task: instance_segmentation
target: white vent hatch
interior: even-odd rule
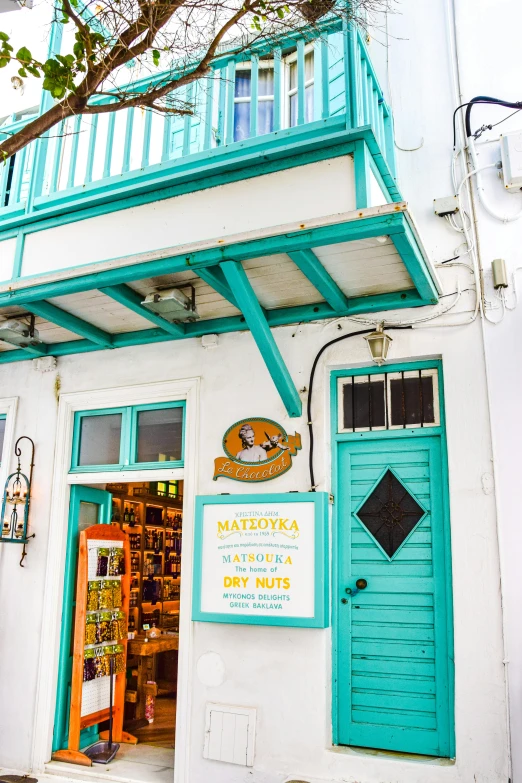
[[[252,767],[254,762],[256,708],[240,707],[207,702],[206,709],[205,738],[203,758]]]

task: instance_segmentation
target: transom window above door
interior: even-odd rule
[[[179,467],[183,466],[184,440],[184,402],[172,402],[79,412],[75,414],[71,470],[77,471],[136,469],[166,467]]]
[[[421,369],[408,371],[381,373],[358,374],[338,379],[339,389],[338,432],[342,433],[432,427],[440,427],[440,415],[438,373],[437,369]]]

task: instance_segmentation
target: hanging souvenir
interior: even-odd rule
[[[97,551],[97,565],[96,576],[107,576],[108,572],[109,554],[109,549],[103,548],[99,548]]]
[[[116,576],[124,574],[125,569],[124,566],[125,565],[124,558],[124,552],[123,548],[111,548],[109,553],[108,572],[108,576]]]
[[[98,600],[98,608],[106,610],[108,609],[112,609],[114,605],[113,600],[113,592],[112,583],[107,581],[99,581]]]
[[[99,587],[99,583],[95,581],[90,581],[88,584],[87,607],[87,611],[96,611],[99,607],[99,598],[98,593]]]
[[[84,666],[83,681],[89,681],[95,679],[96,675],[95,659],[94,650],[86,650],[84,654]]]
[[[86,617],[85,640],[85,645],[90,645],[95,644],[97,640],[96,636],[97,632],[96,615],[91,614]]]

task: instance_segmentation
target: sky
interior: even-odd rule
[[[33,9],[24,8],[0,14],[0,30],[8,34],[11,38],[10,42],[16,52],[21,46],[26,46],[37,59],[43,60],[47,59],[47,54],[52,14],[52,5],[46,0],[35,0]],[[31,77],[26,80],[23,94],[13,88],[11,81],[12,76],[17,74],[18,67],[11,64],[0,70],[0,118],[26,108],[39,104],[41,91],[40,80]]]

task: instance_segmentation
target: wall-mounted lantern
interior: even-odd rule
[[[20,564],[23,568],[23,561],[26,555],[26,545],[29,539],[34,538],[34,534],[28,536],[28,521],[30,502],[32,476],[34,464],[34,442],[28,436],[21,436],[15,443],[15,454],[18,459],[17,471],[8,476],[4,488],[2,503],[1,518],[0,543],[15,543],[24,545]],[[31,443],[31,457],[29,473],[29,478],[22,472],[20,459],[21,455],[20,442],[25,439]]]
[[[386,362],[388,352],[392,338],[384,332],[384,326],[382,323],[377,326],[375,331],[363,338],[367,341],[371,357],[376,364],[380,366]]]

